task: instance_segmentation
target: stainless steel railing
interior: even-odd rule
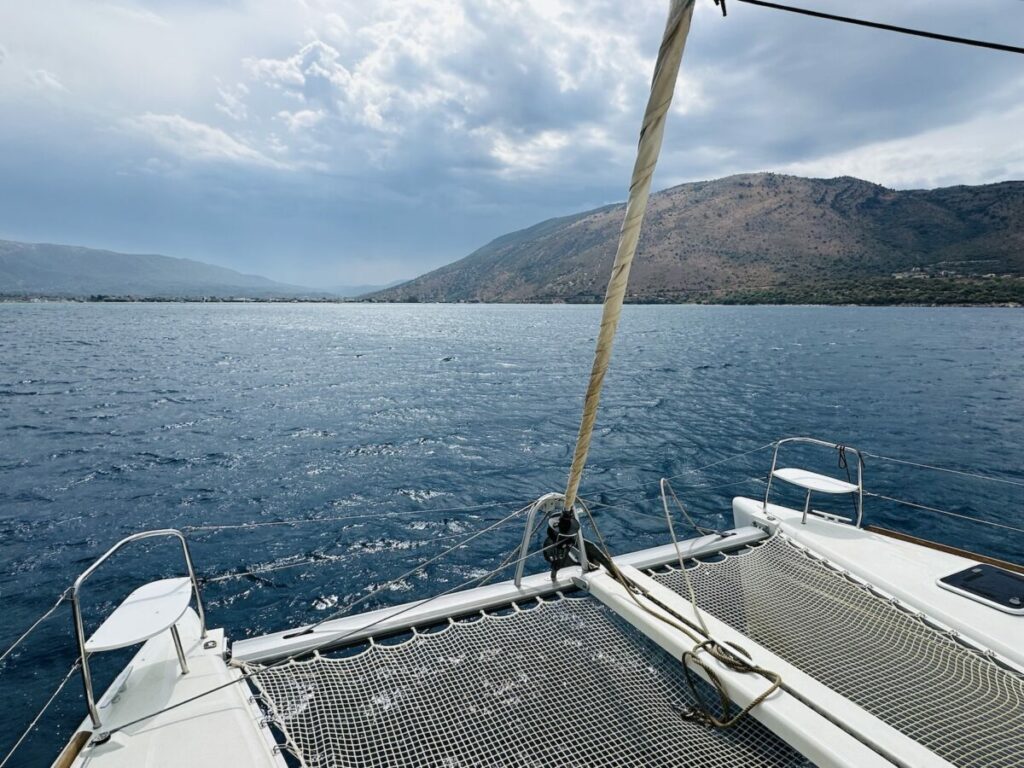
[[[857,464],[857,480],[856,515],[855,526],[859,528],[862,524],[864,488],[863,481],[863,468],[864,464],[861,451],[848,445],[830,442],[808,437],[797,436],[778,440],[774,444],[771,467],[768,475],[763,504],[763,512],[768,516],[768,506],[771,489],[776,470],[779,451],[783,445],[797,443],[814,445],[828,448],[838,451],[848,451],[856,456]],[[810,510],[810,499],[811,493],[809,489],[806,495],[803,519],[806,523],[806,517]]]
[[[185,561],[195,597],[198,616],[200,621],[201,637],[205,639],[207,635],[204,609],[202,603],[201,594],[187,542],[183,534],[175,529],[158,529],[134,534],[119,541],[92,564],[75,581],[71,590],[71,601],[75,628],[79,649],[83,682],[88,710],[94,729],[102,727],[98,709],[95,699],[92,680],[88,660],[89,654],[86,648],[86,639],[80,601],[80,593],[82,585],[100,566],[119,550],[130,543],[148,538],[169,536],[177,538],[181,543]],[[179,643],[179,657],[182,656]]]

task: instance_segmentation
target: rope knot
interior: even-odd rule
[[[708,724],[718,728],[730,728],[781,686],[781,676],[776,673],[755,665],[738,655],[736,651],[746,652],[737,646],[734,650],[710,638],[695,645],[682,655],[683,671],[695,703],[688,712],[681,713],[684,719]],[[770,686],[734,715],[729,717],[734,705],[724,685],[716,672],[697,655],[704,651],[733,672],[758,674],[770,682]],[[718,696],[718,702],[721,718],[715,715],[705,701],[693,677],[690,664],[700,668]]]

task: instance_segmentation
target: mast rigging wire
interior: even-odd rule
[[[735,1],[763,7],[775,10],[780,10],[821,19],[833,21],[946,42],[1012,53],[1024,54],[1024,47],[967,38],[898,26],[884,23],[850,17],[786,5],[765,0],[735,0]],[[722,4],[723,16],[725,12],[723,0]],[[716,6],[720,3],[716,0]]]

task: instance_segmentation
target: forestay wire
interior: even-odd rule
[[[609,366],[613,343],[620,317],[631,265],[636,251],[641,227],[649,196],[652,178],[661,148],[667,114],[671,104],[686,39],[690,26],[695,0],[672,0],[668,20],[658,55],[640,135],[625,213],[611,274],[606,292],[599,333],[565,497],[564,509],[572,510],[588,454],[604,379]]]
[[[807,16],[832,21],[923,38],[1005,52],[1024,54],[1024,47],[939,33],[856,18],[762,0],[736,0],[743,3]],[[720,4],[725,16],[725,0],[715,0],[716,5]]]

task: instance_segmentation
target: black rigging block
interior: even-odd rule
[[[543,549],[544,556],[551,567],[551,579],[556,580],[558,569],[572,564],[571,549],[578,537],[580,525],[572,509],[564,509],[557,518],[551,517],[548,521],[548,530]]]

